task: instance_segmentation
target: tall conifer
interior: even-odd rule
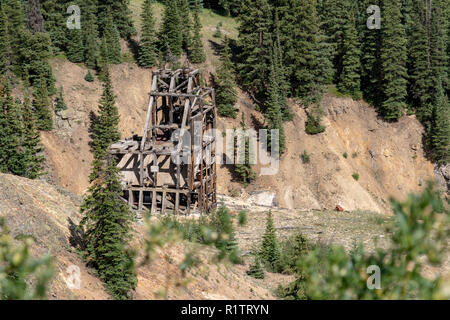
[[[152,0],[145,0],[143,6],[141,18],[142,24],[142,35],[139,44],[139,52],[138,61],[140,66],[149,68],[156,65],[157,56],[157,52],[155,30],[155,20],[153,15],[152,6]]]

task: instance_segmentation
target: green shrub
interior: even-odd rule
[[[89,82],[93,82],[95,80],[94,77],[90,71],[91,70],[89,70],[84,79],[85,79],[85,81]]]
[[[304,164],[309,164],[310,162],[310,157],[306,150],[302,153],[301,157],[303,165]]]
[[[264,234],[262,240],[260,251],[260,256],[262,261],[266,267],[268,271],[275,272],[281,272],[281,254],[279,245],[278,241],[271,211],[269,211],[267,215],[266,224],[266,229]]]
[[[260,258],[256,255],[255,255],[254,259],[254,263],[250,266],[248,271],[247,272],[248,275],[256,279],[264,279],[265,277],[265,272],[261,264]]]
[[[346,152],[344,152],[343,156],[346,160],[348,157],[348,153]]]
[[[36,259],[31,256],[31,246],[33,242],[31,237],[21,235],[17,240],[22,243],[19,245],[14,245],[10,232],[6,225],[4,217],[0,217],[0,300],[24,300],[45,299],[47,288],[54,274],[53,259],[50,255],[46,255]]]
[[[351,252],[347,253],[343,247],[333,246],[325,249],[318,247],[310,252],[307,256],[301,259],[298,266],[302,273],[295,282],[286,288],[284,293],[286,297],[297,298],[298,287],[302,286],[305,290],[305,294],[308,299],[331,299],[335,300],[346,299],[393,299],[397,300],[412,299],[446,299],[450,298],[449,292],[444,290],[442,279],[438,276],[432,279],[423,277],[423,271],[426,266],[439,266],[442,262],[449,238],[448,229],[450,221],[450,212],[444,208],[439,193],[430,186],[420,195],[410,195],[405,202],[391,201],[396,220],[395,224],[388,229],[392,243],[388,249],[377,248],[374,252],[368,254],[362,244],[355,246]],[[371,274],[367,269],[371,266],[376,266],[380,268],[380,287],[373,290],[368,288],[369,278]]]
[[[308,120],[306,126],[306,133],[313,135],[322,133],[326,130],[325,126],[321,125],[321,120],[319,116],[308,115]]]
[[[280,259],[280,265],[283,273],[292,274],[297,274],[301,272],[297,267],[299,259],[307,255],[311,247],[311,245],[307,239],[301,232],[281,242],[280,245],[281,256]]]
[[[355,181],[358,181],[360,177],[359,173],[353,173],[353,175],[352,176]]]

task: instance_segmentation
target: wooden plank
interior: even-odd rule
[[[144,149],[144,146],[147,140],[148,132],[148,128],[153,124],[149,123],[151,122],[151,116],[153,112],[153,108],[154,100],[155,100],[154,96],[150,96],[149,104],[147,114],[144,131],[143,137],[141,145],[141,151],[145,150]],[[156,91],[157,89],[157,78],[158,78],[155,74],[153,77],[152,87],[152,91]]]
[[[139,200],[138,211],[141,212],[143,211],[143,200],[144,196],[142,188],[140,191],[139,189]]]
[[[166,191],[163,191],[162,198],[162,203],[161,214],[164,215],[166,210],[166,206],[167,198],[166,200],[167,195]]]
[[[152,197],[151,214],[153,215],[155,214],[157,205],[157,194],[155,190],[153,190],[152,193]]]

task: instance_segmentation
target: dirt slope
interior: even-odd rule
[[[73,248],[73,228],[80,220],[79,208],[80,198],[71,193],[42,181],[34,181],[9,175],[0,174],[0,215],[4,216],[14,236],[21,235],[32,235],[36,240],[33,251],[36,256],[48,253],[56,257],[56,276],[50,287],[49,298],[54,299],[109,299],[101,281],[96,277],[94,271],[86,267]],[[224,264],[215,264],[210,262],[215,254],[214,250],[201,246],[195,249],[199,253],[203,264],[188,273],[186,279],[188,283],[186,287],[177,288],[177,281],[181,281],[179,266],[189,245],[185,244],[178,244],[162,251],[155,256],[154,263],[140,268],[138,272],[139,283],[135,293],[135,299],[155,299],[162,296],[158,293],[166,289],[167,299],[273,299],[272,291],[280,280],[279,276],[269,275],[266,281],[252,279],[246,275],[247,266],[236,267]],[[81,289],[69,290],[64,279],[69,277],[65,270],[72,265],[78,266],[81,271]],[[143,255],[144,226],[136,225],[136,248]]]
[[[313,136],[306,134],[305,125],[307,118],[306,112],[297,105],[293,105],[294,119],[286,124],[287,150],[281,160],[279,174],[272,176],[261,176],[248,191],[265,190],[276,192],[279,205],[284,208],[306,210],[315,209],[319,210],[334,209],[338,204],[348,211],[361,210],[384,212],[389,208],[388,201],[391,196],[402,199],[410,192],[416,192],[425,186],[427,180],[433,179],[433,165],[425,159],[422,144],[422,127],[413,116],[404,117],[397,123],[386,123],[378,119],[374,108],[361,101],[354,101],[349,98],[337,98],[327,93],[323,101],[325,133]],[[310,156],[310,163],[303,163],[301,156],[304,151]],[[352,178],[355,173],[359,174],[359,180]],[[241,103],[242,109],[246,109],[245,105]]]

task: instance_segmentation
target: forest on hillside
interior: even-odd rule
[[[415,114],[425,127],[425,148],[431,160],[440,163],[448,163],[450,131],[449,108],[450,6],[447,0],[430,1],[400,0],[389,1],[321,0],[181,0],[161,1],[166,4],[161,24],[157,26],[153,10],[154,2],[149,0],[143,1],[140,32],[135,28],[129,1],[95,0],[64,1],[46,0],[0,0],[0,51],[1,103],[3,110],[0,115],[4,128],[0,134],[3,147],[0,151],[1,171],[33,178],[39,176],[41,157],[38,130],[52,130],[52,106],[54,101],[58,110],[66,108],[61,88],[55,88],[55,81],[49,59],[62,55],[72,62],[85,64],[89,69],[85,80],[92,81],[95,74],[101,77],[105,65],[122,63],[121,38],[134,45],[136,61],[142,67],[149,68],[167,61],[175,63],[184,55],[193,63],[201,63],[205,61],[199,12],[203,6],[234,17],[239,21],[238,39],[224,39],[221,62],[216,79],[219,113],[223,116],[236,117],[234,106],[237,98],[235,88],[238,85],[251,95],[265,116],[267,129],[280,129],[280,152],[284,149],[283,123],[292,119],[286,99],[293,98],[308,108],[307,132],[311,134],[321,133],[325,129],[320,122],[321,112],[320,103],[322,95],[333,84],[337,93],[359,99],[363,98],[375,106],[380,116],[386,121],[396,121],[404,115]],[[20,84],[23,89],[23,98],[18,100],[11,97],[10,90]]]

